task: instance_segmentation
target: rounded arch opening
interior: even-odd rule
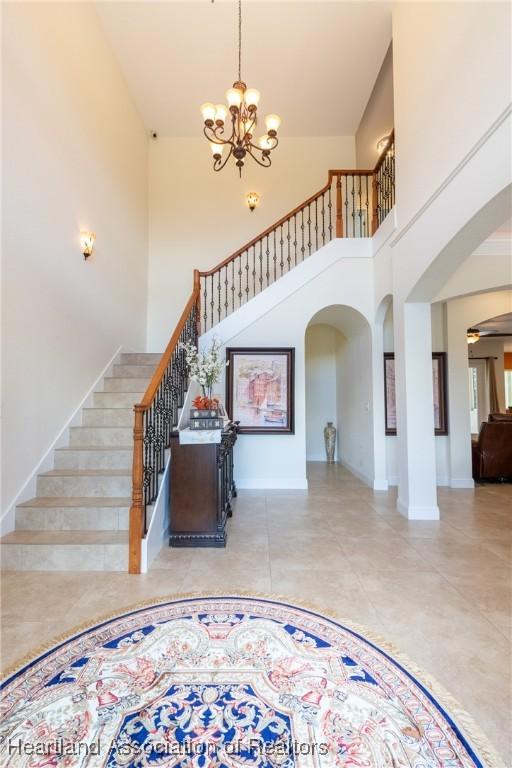
[[[306,329],[305,341],[306,395],[306,455],[309,462],[326,462],[327,458],[324,440],[324,427],[332,421],[337,430],[334,460],[369,485],[373,484],[374,466],[373,431],[371,410],[372,398],[372,337],[370,324],[362,313],[348,305],[330,305],[318,311],[310,319]]]

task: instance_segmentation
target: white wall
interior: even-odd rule
[[[241,435],[235,449],[235,478],[240,488],[306,488],[306,404],[305,338],[307,325],[313,319],[332,325],[331,321],[315,318],[318,312],[327,306],[340,305],[356,309],[365,319],[372,316],[372,260],[369,256],[369,241],[357,240],[334,240],[318,252],[314,258],[305,261],[233,315],[221,322],[215,331],[226,347],[252,347],[271,346],[295,348],[295,435]],[[212,333],[202,337],[202,343],[209,344]],[[307,280],[301,281],[301,275],[307,276]]]
[[[498,2],[400,2],[393,5],[394,112],[397,141],[396,162],[400,225],[404,225],[445,179],[447,175],[465,156],[510,103],[511,74],[507,64],[510,60],[511,20],[511,4]]]
[[[390,44],[359,125],[355,135],[357,168],[364,169],[374,169],[380,154],[377,150],[377,144],[379,140],[390,134],[394,127],[393,92],[393,51],[392,44]]]
[[[3,243],[3,484],[2,507],[6,509],[119,345],[141,350],[145,349],[147,262],[147,143],[144,128],[108,46],[91,3],[9,3],[3,5]],[[97,232],[97,245],[91,258],[85,263],[78,242],[81,227]]]
[[[432,352],[447,352],[446,327],[446,306],[442,303],[432,304],[431,311],[432,339]],[[449,485],[450,470],[449,465],[449,436],[435,436],[436,472],[438,485]],[[394,435],[386,435],[386,458],[388,482],[392,485],[396,485],[398,480],[397,447],[398,436]],[[384,344],[384,352],[394,352],[393,313],[393,308],[391,303],[386,312],[383,326]]]
[[[219,174],[212,171],[210,148],[200,134],[197,138],[160,138],[150,143],[150,214],[148,343],[150,350],[159,351],[165,347],[192,288],[193,268],[209,269],[226,258],[285,214],[324,186],[329,168],[353,167],[355,162],[354,137],[285,137],[276,152],[270,169],[261,168],[249,159],[244,167],[241,180],[235,165],[230,162]],[[245,203],[245,195],[251,191],[257,191],[261,197],[260,206],[251,213]]]
[[[337,353],[338,409],[338,423],[339,427],[338,438],[339,453],[338,460],[361,479],[372,487],[374,479],[374,471],[372,436],[372,396],[371,341],[370,328],[361,317],[360,322],[356,321],[346,333],[338,338]]]
[[[334,327],[322,324],[308,326],[306,333],[305,347],[306,411],[306,458],[311,461],[326,461],[326,456],[323,431],[328,421],[332,421],[337,427],[337,385],[336,362],[337,338],[340,334]]]

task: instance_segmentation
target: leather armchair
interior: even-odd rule
[[[472,446],[473,476],[475,480],[493,479],[498,480],[512,480],[512,419],[494,419],[491,421],[482,423],[478,439]],[[503,414],[492,414],[492,416],[506,416]]]

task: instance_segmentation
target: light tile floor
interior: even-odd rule
[[[408,522],[395,510],[395,493],[375,493],[338,466],[309,465],[310,491],[242,491],[239,495],[225,550],[162,550],[148,575],[61,572],[4,572],[2,579],[2,666],[7,666],[27,652],[74,626],[142,600],[184,592],[218,590],[275,593],[316,604],[373,630],[394,644],[439,681],[478,722],[498,751],[512,764],[510,648],[512,617],[512,485],[488,485],[472,491],[440,489],[441,522]]]

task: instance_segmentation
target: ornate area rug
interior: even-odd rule
[[[343,768],[479,768],[502,765],[482,737],[448,697],[436,691],[437,697],[403,663],[357,631],[313,611],[268,598],[234,596],[230,597],[187,597],[148,605],[104,621],[61,642],[15,672],[3,685],[0,763],[11,768],[71,768],[77,766],[119,768],[181,767],[186,768]]]

